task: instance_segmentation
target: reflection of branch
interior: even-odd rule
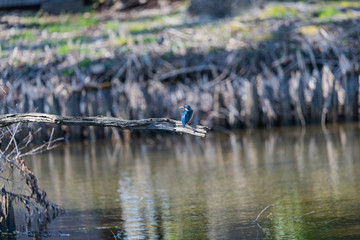
[[[12,182],[14,184],[19,184],[21,186],[21,190],[24,190],[24,186],[22,182],[12,179],[7,178],[0,175],[0,178],[6,181],[7,182]],[[1,186],[4,187],[4,186],[5,185]],[[1,156],[1,152],[0,154]]]
[[[5,188],[2,188],[1,191],[2,194],[8,195],[14,197],[23,202],[26,204],[31,204],[36,211],[40,208],[36,203],[30,200],[30,197],[20,194],[13,193],[5,190]]]
[[[262,214],[269,208],[275,205],[273,204],[271,204],[267,206],[261,211],[253,222],[253,223],[257,223],[257,221]]]
[[[301,218],[308,215],[313,214],[315,213],[314,209],[313,211],[307,213],[300,216],[297,216],[290,219],[295,220],[297,220],[295,219]]]
[[[260,222],[256,222],[257,226],[257,235],[256,239],[259,239],[259,228],[264,234],[268,233],[265,231],[267,230],[263,228],[259,223]]]
[[[179,133],[184,133],[201,137],[205,137],[208,129],[208,127],[199,125],[191,126],[187,125],[183,128],[181,121],[165,118],[153,118],[137,120],[125,120],[113,117],[77,117],[63,116],[41,113],[25,113],[23,114],[12,114],[0,115],[0,128],[8,126],[12,124],[19,123],[38,122],[45,123],[49,123],[61,125],[95,126],[104,127],[116,127],[125,130],[161,130]]]

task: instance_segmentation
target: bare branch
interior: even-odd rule
[[[52,129],[48,143],[47,149],[50,149],[50,146],[52,141],[54,130],[54,128],[52,128]]]
[[[7,128],[8,131],[12,136],[7,146],[4,151],[5,154],[6,152],[9,148],[11,145],[11,144],[15,139],[14,140],[17,130],[18,132],[18,128],[20,124],[17,124],[17,125],[14,130],[14,132],[11,131],[11,129]]]
[[[125,120],[113,117],[77,117],[63,116],[41,113],[24,113],[22,114],[12,114],[0,115],[0,128],[8,126],[12,124],[19,123],[38,122],[45,123],[49,123],[61,125],[95,126],[104,127],[115,127],[124,130],[161,130],[179,133],[184,133],[205,138],[208,129],[208,127],[199,125],[191,126],[187,125],[183,128],[181,121],[165,118],[153,118],[137,120]]]
[[[269,208],[275,205],[273,204],[271,204],[267,206],[261,211],[253,222],[256,223],[257,223],[257,221],[262,214]]]
[[[300,216],[298,216],[291,218],[291,220],[295,220],[299,218],[301,218],[308,215],[313,214],[315,213],[314,209],[313,211],[307,213]]]
[[[45,151],[52,149],[58,146],[57,144],[55,145],[50,145],[62,140],[64,139],[62,138],[56,138],[58,139],[51,140],[51,139],[47,142],[27,152],[20,154],[19,157],[21,157],[21,158],[25,156],[33,155],[44,152]]]

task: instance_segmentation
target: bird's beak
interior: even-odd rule
[[[182,106],[180,107],[178,108],[180,109],[186,109]]]

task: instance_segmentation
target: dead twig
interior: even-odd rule
[[[291,220],[295,220],[306,216],[309,215],[314,214],[315,213],[314,209],[313,211],[307,213],[300,216],[298,216],[291,218]]]
[[[253,223],[258,223],[258,220],[261,215],[269,208],[274,206],[274,204],[269,204],[271,205],[266,206],[257,216],[255,220],[254,219]]]
[[[0,192],[1,202],[6,203],[5,208],[0,209],[0,215],[5,216],[6,224],[11,225],[15,224],[14,211],[11,204],[13,200],[18,200],[18,202],[22,203],[24,207],[24,215],[28,221],[32,221],[31,219],[38,222],[42,222],[46,219],[51,219],[55,217],[64,210],[62,208],[47,199],[47,193],[39,188],[37,177],[26,165],[25,161],[22,157],[46,150],[54,147],[53,144],[57,139],[53,140],[52,136],[50,137],[50,141],[33,150],[24,153],[20,152],[23,148],[22,144],[17,142],[16,137],[19,127],[19,123],[13,129],[6,127],[8,137],[10,138],[9,143],[6,147],[5,151],[0,150],[0,155],[1,163],[10,170],[10,174],[17,172],[22,178],[21,182],[1,176],[0,179],[9,182],[13,182],[10,186],[12,190],[11,191],[5,190],[5,184],[1,187]],[[16,189],[13,183],[17,183],[21,186],[20,191],[22,192],[12,192]],[[2,226],[1,231],[8,229]],[[30,143],[24,142],[25,146]],[[23,194],[24,190],[28,194]]]

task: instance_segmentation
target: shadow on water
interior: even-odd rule
[[[62,232],[70,235],[72,239],[146,239],[305,239],[356,238],[360,236],[360,205],[358,201],[360,197],[359,177],[357,173],[360,169],[359,160],[360,128],[358,124],[347,125],[329,126],[325,134],[320,127],[296,128],[291,127],[266,130],[258,130],[220,133],[211,135],[206,140],[182,136],[169,136],[160,141],[154,140],[133,140],[131,145],[117,146],[109,142],[81,144],[67,144],[49,153],[33,157],[29,162],[43,187],[47,189],[49,197],[67,209],[67,213],[57,218],[47,228],[47,232]],[[263,208],[270,204],[275,204],[261,215],[258,220],[261,229],[252,222]]]

